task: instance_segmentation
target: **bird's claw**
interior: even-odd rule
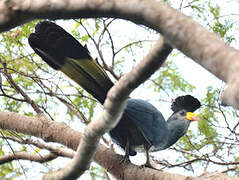
[[[130,161],[129,156],[124,156],[120,161],[120,163],[129,163]]]
[[[140,166],[140,168],[150,168],[158,171],[162,171],[162,169],[158,169],[152,166],[151,163],[145,163],[145,164]]]

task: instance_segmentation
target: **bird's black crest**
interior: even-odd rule
[[[198,109],[201,105],[201,104],[198,99],[197,99],[190,95],[186,95],[184,96],[180,96],[175,99],[171,106],[171,108],[173,112],[177,112],[183,109],[184,109],[189,112],[193,112]]]

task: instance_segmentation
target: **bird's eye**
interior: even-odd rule
[[[185,111],[181,111],[180,114],[181,116],[185,116],[186,114],[186,112]]]

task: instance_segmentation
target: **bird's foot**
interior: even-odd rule
[[[152,166],[150,162],[149,162],[145,163],[146,164],[139,166],[142,168],[150,168],[158,171],[162,171],[162,169],[158,169]]]
[[[129,163],[130,161],[129,156],[127,156],[125,155],[120,161],[120,163]]]

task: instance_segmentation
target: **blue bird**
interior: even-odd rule
[[[109,134],[113,141],[126,151],[124,160],[129,160],[129,156],[133,156],[137,154],[137,152],[145,151],[147,159],[145,166],[152,167],[149,160],[149,152],[162,150],[167,148],[172,145],[187,132],[190,122],[197,121],[197,117],[193,112],[201,106],[200,102],[195,98],[189,95],[181,96],[175,99],[171,107],[173,113],[166,122],[162,114],[162,113],[151,104],[143,100],[129,98],[127,106],[119,123],[109,133]],[[108,91],[114,84],[100,65],[99,66],[95,60],[93,60],[87,48],[82,46],[76,39],[62,28],[54,23],[49,21],[44,21],[37,24],[35,28],[35,33],[30,34],[28,41],[33,50],[49,65],[56,70],[60,70],[77,83],[88,92],[102,104],[104,103]]]

